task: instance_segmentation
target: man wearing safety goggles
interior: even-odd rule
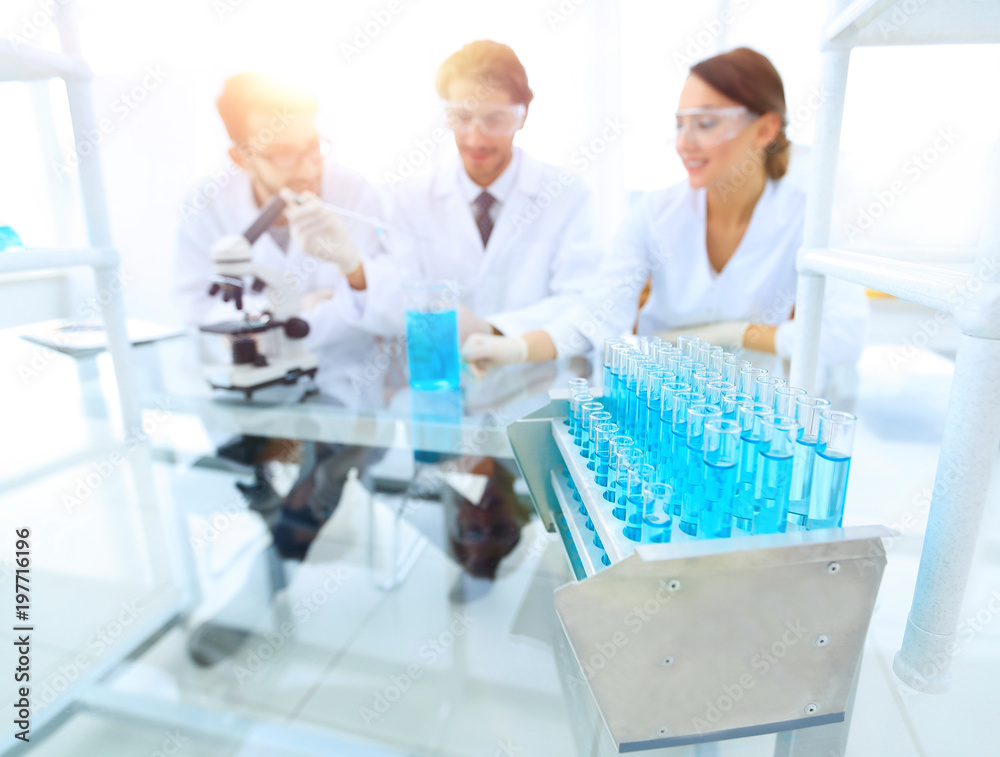
[[[741,48],[698,62],[682,88],[672,141],[688,175],[687,181],[659,191],[645,193],[633,205],[600,272],[595,301],[611,298],[627,299],[609,322],[608,336],[635,329],[640,334],[657,334],[669,341],[688,333],[729,350],[747,349],[789,358],[793,349],[793,315],[797,284],[796,257],[803,240],[805,195],[786,178],[791,146],[784,132],[786,107],[782,79],[767,57],[747,48]],[[863,290],[831,277],[826,284],[820,340],[820,359],[827,365],[856,362],[863,345],[868,306]],[[619,283],[647,281],[648,297],[642,302],[638,286],[619,287]]]
[[[466,45],[442,64],[435,82],[447,124],[453,132],[458,155],[441,163],[432,174],[399,187],[392,196],[392,230],[406,232],[393,236],[393,252],[405,274],[388,276],[365,265],[367,291],[361,320],[374,330],[403,329],[401,280],[454,281],[459,285],[458,315],[463,356],[476,371],[526,361],[550,360],[589,348],[589,344],[576,330],[575,308],[582,303],[584,275],[592,272],[602,254],[594,231],[590,192],[574,176],[539,162],[514,145],[515,134],[524,126],[533,96],[523,67],[510,47],[486,39]]]

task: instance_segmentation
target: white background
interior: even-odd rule
[[[805,104],[819,85],[819,40],[828,10],[825,3],[799,0],[730,0],[727,11],[715,2],[668,0],[409,0],[362,2],[309,0],[175,0],[166,4],[131,0],[90,0],[81,3],[83,51],[96,72],[97,119],[110,118],[113,129],[101,142],[115,240],[132,280],[125,293],[131,315],[173,322],[169,292],[170,260],[180,207],[191,187],[210,172],[225,169],[227,138],[213,106],[224,77],[246,70],[262,70],[297,79],[316,91],[323,105],[322,128],[333,140],[338,159],[380,184],[441,124],[433,85],[435,70],[449,54],[468,41],[488,37],[511,45],[525,64],[536,98],[518,143],[540,159],[581,172],[600,200],[600,229],[609,241],[625,210],[630,192],[662,187],[683,179],[683,172],[667,136],[687,63],[744,43],[770,56],[784,79],[795,144],[807,148],[812,141],[815,117]],[[1000,65],[997,46],[866,48],[853,53],[842,143],[841,181],[833,230],[840,238],[862,209],[898,179],[907,187],[855,246],[908,245],[975,246],[982,222],[990,154],[997,140],[1000,106],[995,95]],[[0,224],[12,224],[31,246],[86,243],[75,176],[56,169],[74,144],[61,82],[0,85]],[[58,48],[56,30],[40,0],[3,0],[0,36],[30,35],[32,46]],[[85,288],[46,287],[28,302],[8,298],[0,313],[1,326],[72,313]],[[929,148],[942,127],[958,137],[915,179],[911,156]],[[591,161],[580,151],[602,132],[608,117],[626,124],[624,133]],[[142,81],[148,67],[158,67],[166,77],[123,114],[122,101]],[[453,152],[447,142],[435,148],[420,169]],[[808,160],[793,161],[793,181],[804,183]],[[390,20],[377,29],[371,14]]]

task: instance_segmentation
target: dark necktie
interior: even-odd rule
[[[484,190],[474,201],[476,222],[485,248],[493,228],[493,222],[489,211],[497,199]]]

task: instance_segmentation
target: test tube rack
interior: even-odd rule
[[[853,688],[886,560],[882,539],[894,532],[880,525],[641,545],[624,537],[624,523],[611,515],[609,507],[563,423],[567,401],[554,399],[548,406],[507,427],[512,448],[540,516],[550,530],[559,533],[576,580],[555,590],[554,602],[573,661],[563,671],[570,691],[586,690],[619,753],[758,735],[841,722],[849,710]],[[587,514],[582,513],[568,480],[572,479]]]

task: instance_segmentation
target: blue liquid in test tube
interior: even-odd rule
[[[650,463],[655,465],[659,455],[660,433],[661,392],[663,384],[672,382],[675,378],[672,373],[662,370],[658,370],[650,373],[647,379],[646,408],[646,423],[643,448]]]
[[[596,471],[597,465],[597,431],[600,425],[609,423],[612,416],[610,412],[603,410],[596,412],[592,412],[590,416],[590,426],[589,430],[590,440],[587,468],[591,471]],[[618,431],[616,426],[615,431]]]
[[[689,385],[678,381],[664,382],[661,388],[659,419],[659,435],[657,445],[657,457],[650,463],[657,466],[657,481],[664,483],[668,483],[672,470],[672,426],[674,397],[680,392],[690,390]]]
[[[581,456],[589,461],[590,455],[590,448],[592,432],[592,422],[591,417],[594,413],[603,412],[603,405],[597,400],[581,405],[581,415],[580,432],[578,436]]]
[[[629,486],[629,470],[644,464],[644,452],[635,448],[619,450],[616,463],[616,498],[612,510],[612,514],[616,519],[624,521],[626,516]]]
[[[758,455],[757,446],[763,436],[762,419],[773,415],[768,406],[752,402],[739,405],[738,416],[742,430],[740,458],[737,491],[733,509],[733,528],[749,534],[752,530],[755,507],[755,489],[756,467]]]
[[[853,445],[856,417],[849,413],[826,409],[820,412],[819,428],[807,526],[811,529],[841,527]]]
[[[793,410],[794,416],[800,427],[794,453],[788,520],[789,524],[796,527],[806,527],[809,505],[815,462],[815,451],[818,434],[819,411],[829,407],[829,401],[821,398],[803,396],[795,398]]]
[[[572,398],[576,394],[585,393],[589,393],[589,384],[586,378],[573,378],[568,381],[569,395],[569,401],[567,404],[567,417],[564,421],[564,425],[570,428],[572,434],[573,418]]]
[[[637,374],[635,386],[635,396],[631,401],[632,408],[630,422],[632,435],[635,439],[638,448],[645,449],[646,443],[646,391],[648,376],[652,367],[645,359],[637,365]]]
[[[680,527],[681,531],[692,536],[698,535],[699,516],[704,494],[704,442],[705,424],[707,420],[721,418],[721,408],[708,404],[698,404],[690,407],[688,412],[687,435],[686,487],[682,495]]]
[[[673,518],[671,514],[671,499],[673,495],[673,490],[668,484],[656,483],[645,487],[643,493],[643,508],[641,541],[651,543],[668,543],[671,538]]]
[[[612,390],[612,370],[614,359],[614,349],[617,345],[620,350],[622,345],[625,344],[625,340],[618,337],[604,339],[604,355],[602,379],[602,395],[606,398],[611,396]],[[607,409],[611,410],[611,406]]]
[[[626,341],[612,347],[611,385],[607,395],[610,402],[609,409],[620,426],[622,425],[621,415],[622,378],[626,368],[626,358],[633,348]]]
[[[627,480],[627,487],[625,525],[623,532],[627,539],[637,542],[641,540],[644,509],[644,489],[654,483],[655,469],[652,465],[642,463],[629,469]]]
[[[702,538],[725,538],[731,536],[733,508],[738,479],[742,428],[738,422],[716,418],[705,421],[704,461],[704,495],[698,523],[698,536]]]
[[[616,503],[616,495],[618,479],[617,474],[618,453],[622,451],[627,451],[634,448],[634,440],[627,436],[620,434],[616,434],[609,439],[608,470],[606,490],[602,493],[604,500],[612,504]]]
[[[580,446],[582,442],[582,408],[584,404],[592,403],[596,401],[592,394],[588,392],[571,395],[570,405],[572,416],[572,420],[570,430],[575,445]]]
[[[688,415],[688,409],[693,405],[701,404],[704,398],[701,394],[691,391],[678,392],[674,397],[672,414],[671,457],[670,476],[668,481],[675,493],[672,503],[673,515],[682,516],[682,504],[686,490],[686,481],[688,469],[687,425]]]
[[[594,439],[595,469],[595,483],[601,487],[608,487],[608,474],[610,451],[610,440],[617,435],[618,425],[614,423],[601,423],[595,427]],[[611,413],[605,413],[609,418]]]
[[[758,455],[755,482],[755,498],[760,507],[755,513],[752,531],[756,534],[778,533],[786,530],[793,463],[793,458],[798,426],[795,421],[787,417],[775,415],[762,420],[763,438],[758,444]]]
[[[624,433],[635,438],[634,419],[635,411],[638,362],[643,358],[640,352],[630,353],[626,359],[627,371],[623,375],[623,388],[621,394],[620,418],[619,423]]]
[[[739,422],[738,410],[741,405],[754,402],[752,397],[734,390],[726,393],[722,399],[721,405],[724,419]]]
[[[807,519],[807,525],[810,530],[838,527],[842,526],[844,501],[851,460],[850,456],[838,456],[834,457],[823,455],[817,452],[815,461],[813,477],[813,500],[810,504],[810,513]]]

